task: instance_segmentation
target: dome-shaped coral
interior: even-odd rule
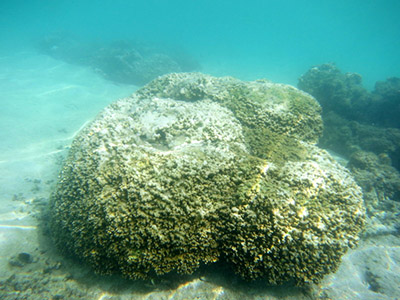
[[[319,106],[312,97],[289,86],[262,81],[244,82],[231,78],[217,78],[196,73],[166,75],[155,80],[128,98],[117,101],[110,105],[87,127],[74,140],[51,202],[53,238],[60,248],[85,260],[101,273],[121,272],[129,278],[143,278],[176,270],[181,273],[192,273],[203,263],[212,263],[224,257],[242,277],[252,279],[265,276],[272,284],[292,279],[299,283],[317,281],[325,274],[335,270],[343,253],[356,242],[358,233],[363,223],[363,208],[360,190],[346,170],[338,165],[328,154],[314,145],[322,130]]]

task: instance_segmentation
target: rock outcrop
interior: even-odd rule
[[[167,74],[153,81],[128,98],[116,101],[103,110],[94,121],[75,138],[51,201],[51,226],[56,245],[66,253],[71,253],[89,263],[100,273],[120,273],[130,278],[146,278],[175,271],[185,274],[193,273],[201,264],[207,264],[222,260],[231,265],[236,272],[246,279],[265,278],[273,284],[293,280],[298,284],[318,281],[326,274],[336,270],[342,255],[357,242],[357,236],[363,225],[364,211],[361,192],[347,170],[334,161],[329,154],[315,145],[322,132],[320,108],[315,99],[293,87],[264,80],[244,82],[229,77],[217,78],[197,73]]]

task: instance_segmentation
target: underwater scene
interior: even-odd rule
[[[400,299],[400,54],[400,0],[339,0],[235,1],[185,0],[110,1],[2,0],[0,4],[0,250],[0,299],[95,300],[385,300]]]

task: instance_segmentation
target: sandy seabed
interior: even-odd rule
[[[396,299],[400,293],[400,240],[398,236],[387,233],[361,242],[357,249],[349,251],[336,274],[328,275],[321,284],[299,289],[290,285],[275,287],[268,286],[264,281],[246,283],[219,266],[213,266],[191,276],[180,278],[175,276],[162,278],[159,282],[133,281],[125,280],[116,276],[111,277],[97,276],[89,268],[59,255],[48,238],[45,211],[51,191],[55,184],[61,164],[76,133],[104,107],[115,100],[128,96],[136,90],[136,86],[116,84],[106,80],[90,69],[65,63],[34,52],[22,52],[0,56],[0,267],[0,299],[199,299],[270,299],[364,299]]]

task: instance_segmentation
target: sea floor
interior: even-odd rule
[[[22,52],[0,56],[0,270],[0,299],[7,299],[199,299],[209,300],[236,299],[272,300],[277,299],[352,299],[373,300],[400,299],[400,237],[387,231],[362,240],[358,248],[350,251],[345,256],[337,273],[327,276],[321,284],[303,288],[288,285],[275,287],[269,286],[263,281],[247,283],[219,267],[214,266],[187,278],[164,278],[159,282],[131,281],[116,277],[97,276],[89,268],[59,255],[48,238],[45,212],[50,193],[56,182],[61,164],[76,133],[104,107],[114,100],[128,96],[136,90],[137,86],[119,85],[106,80],[91,70],[80,66],[71,65],[34,52]]]

